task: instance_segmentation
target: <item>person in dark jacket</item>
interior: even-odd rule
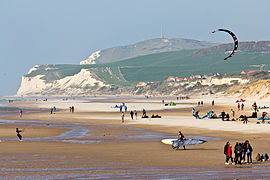
[[[221,113],[222,120],[223,122],[226,115],[226,112],[225,114],[224,109]]]
[[[247,142],[247,153],[246,151],[247,157],[247,163],[251,163],[252,165],[252,152],[253,150],[251,145],[250,145],[249,141],[245,141]]]
[[[242,156],[242,160],[244,163],[246,155],[247,151],[247,144],[248,140],[246,140],[245,143],[242,144],[243,149]]]
[[[241,163],[242,159],[242,155],[243,149],[242,144],[237,142],[234,149],[235,157],[235,164],[243,164]]]
[[[224,153],[226,156],[225,164],[228,165],[229,165],[229,161],[230,159],[233,164],[232,151],[232,147],[228,141],[224,147]]]

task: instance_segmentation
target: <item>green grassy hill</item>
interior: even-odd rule
[[[112,63],[91,65],[42,65],[36,70],[25,76],[29,77],[39,75],[44,75],[43,80],[52,81],[76,74],[82,69],[91,69],[91,71],[95,73],[95,77],[110,84],[124,86],[133,86],[140,81],[164,81],[168,76],[187,77],[192,75],[216,73],[227,74],[238,74],[244,70],[252,70],[260,69],[257,67],[250,67],[250,65],[255,65],[266,64],[267,70],[270,66],[270,51],[269,40],[264,42],[252,42],[240,43],[240,52],[238,52],[231,58],[225,61],[223,60],[226,56],[225,52],[232,48],[232,44],[227,44],[199,50],[185,50],[161,53],[142,56],[125,60]]]

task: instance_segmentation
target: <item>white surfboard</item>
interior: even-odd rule
[[[194,145],[201,144],[206,142],[208,142],[204,140],[192,139],[185,139],[184,142],[180,142],[179,145],[179,146],[188,145]],[[174,141],[176,141],[179,139],[162,139],[161,142],[168,145],[172,145]]]
[[[162,139],[161,142],[168,145],[172,145],[173,141],[176,141],[178,139]]]

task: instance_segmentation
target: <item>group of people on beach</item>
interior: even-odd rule
[[[256,157],[257,162],[261,162],[268,161],[269,157],[270,156],[266,153],[260,154],[258,153]]]
[[[69,108],[69,112],[74,113],[74,108],[75,110],[74,106],[70,106]]]
[[[50,108],[50,114],[52,114],[56,112],[56,107],[54,106]]]
[[[249,163],[252,164],[252,155],[253,149],[248,140],[247,140],[243,143],[236,142],[235,146],[234,147],[234,157],[233,159],[232,149],[233,151],[232,146],[228,141],[224,147],[224,153],[226,157],[225,162],[226,165],[229,165],[229,159],[233,165],[240,164],[240,165],[245,162],[245,160],[249,165]],[[246,161],[246,157],[247,157],[247,161]]]

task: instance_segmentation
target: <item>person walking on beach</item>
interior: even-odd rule
[[[237,106],[238,110],[239,112],[240,110],[240,104],[239,102]]]
[[[178,140],[182,142],[183,144],[184,140],[184,136],[180,130],[178,133]],[[185,145],[183,145],[184,150],[186,150]]]
[[[244,103],[242,103],[241,105],[241,109],[243,112],[244,108]]]
[[[251,163],[252,165],[252,151],[253,151],[252,147],[247,139],[246,143],[247,141],[247,153],[246,151],[247,157],[247,163]]]
[[[231,111],[233,119],[235,118],[235,112],[232,108]]]
[[[132,121],[133,119],[134,112],[132,111],[130,113]]]
[[[135,109],[134,113],[137,121],[137,111]]]
[[[51,106],[50,110],[50,114],[54,113],[53,112],[53,108]]]
[[[19,112],[20,117],[22,117],[22,113],[23,113],[22,109],[20,109]]]
[[[212,100],[212,106],[214,106],[214,100]]]
[[[20,134],[22,131],[23,130],[19,130],[17,127],[16,130],[17,136],[21,142],[22,140],[22,135]]]
[[[124,112],[122,112],[121,119],[122,119],[122,123],[124,123]]]
[[[229,165],[229,161],[230,159],[232,164],[233,163],[232,152],[232,147],[230,143],[228,141],[224,147],[224,154],[226,155],[225,164],[228,165]]]
[[[127,106],[124,106],[125,112],[127,112]]]

